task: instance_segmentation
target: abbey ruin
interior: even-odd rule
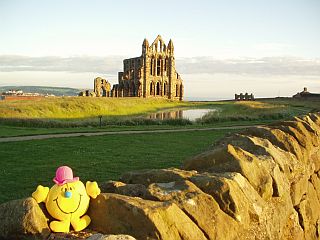
[[[123,72],[118,72],[118,84],[114,84],[111,91],[105,90],[107,81],[101,78],[96,78],[94,81],[94,92],[84,91],[79,94],[79,96],[113,97],[141,97],[145,98],[154,97],[158,97],[170,99],[183,100],[184,88],[183,81],[177,72],[175,67],[174,48],[172,40],[166,45],[161,36],[159,34],[150,46],[147,39],[144,39],[142,46],[142,53],[139,57],[124,59],[123,64]]]
[[[107,80],[100,78],[102,77],[98,77],[94,79],[94,90],[95,91],[91,92],[88,90],[83,91],[79,93],[79,96],[86,96],[103,97],[110,97],[111,95],[111,85]]]

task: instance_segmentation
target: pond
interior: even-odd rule
[[[162,119],[160,120],[169,119],[187,119],[191,121],[195,121],[197,119],[202,117],[206,114],[210,112],[217,111],[217,109],[181,109],[179,110],[171,111],[167,111],[154,113],[149,115],[148,118],[153,119]]]

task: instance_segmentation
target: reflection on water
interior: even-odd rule
[[[195,121],[197,119],[202,117],[206,114],[212,111],[216,111],[216,109],[187,109],[185,110],[181,110],[162,112],[154,113],[148,116],[148,118],[153,119],[158,119],[162,120],[167,119],[183,119],[181,118],[187,119],[191,121]]]

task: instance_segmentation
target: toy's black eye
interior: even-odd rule
[[[65,193],[67,190],[67,188],[64,188]]]
[[[70,186],[70,190],[73,190],[72,186],[71,188]]]

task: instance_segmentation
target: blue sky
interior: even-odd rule
[[[171,37],[175,45],[175,54],[177,61],[177,70],[185,80],[186,97],[195,98],[232,98],[235,92],[252,92],[258,96],[292,95],[306,86],[313,92],[320,92],[320,0],[200,0],[128,1],[70,0],[66,1],[30,0],[26,1],[2,0],[0,4],[0,85],[46,85],[68,87],[92,88],[93,77],[100,76],[109,79],[112,83],[116,83],[117,72],[122,70],[122,58],[140,56],[142,40],[146,37],[151,41],[160,33],[167,43]]]

